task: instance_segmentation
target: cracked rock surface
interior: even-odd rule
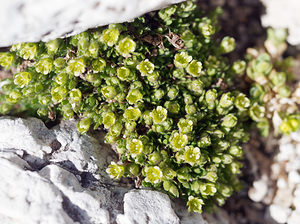
[[[0,10],[0,29],[1,33],[0,40],[0,47],[8,46],[15,43],[26,42],[46,41],[64,36],[68,36],[77,34],[88,29],[113,23],[119,23],[131,20],[147,12],[162,8],[168,5],[177,3],[184,0],[130,0],[130,5],[128,0],[50,0],[2,0]]]
[[[166,194],[159,192],[144,189],[132,190],[133,185],[125,181],[117,183],[109,179],[105,172],[106,165],[116,156],[109,147],[103,143],[103,134],[92,136],[79,134],[76,130],[75,122],[70,121],[64,122],[48,130],[42,121],[34,118],[27,119],[4,117],[0,117],[0,207],[0,223],[11,224],[74,224],[107,224],[111,223],[120,224],[132,224],[136,223],[143,224],[207,224],[200,214],[189,214],[182,203],[173,203]]]

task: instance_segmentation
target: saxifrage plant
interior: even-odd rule
[[[2,81],[1,88],[2,93],[0,111],[3,115],[13,112],[32,112],[45,119],[54,119],[60,117],[79,120],[77,126],[80,133],[85,133],[90,129],[100,129],[106,132],[105,142],[114,145],[120,159],[111,163],[106,172],[113,178],[129,177],[136,178],[138,185],[164,190],[172,196],[186,199],[189,211],[202,212],[202,206],[222,205],[234,190],[238,190],[240,186],[237,176],[242,165],[239,161],[243,156],[241,144],[248,141],[248,133],[245,129],[247,124],[250,101],[246,95],[236,90],[232,84],[232,77],[244,72],[246,64],[239,60],[232,65],[222,56],[235,48],[235,40],[230,37],[225,37],[220,41],[213,36],[218,31],[217,18],[221,11],[219,8],[208,14],[198,10],[196,4],[191,0],[138,18],[129,23],[115,24],[87,31],[69,38],[52,40],[46,43],[22,43],[14,45],[6,52],[0,54],[0,63],[6,70],[12,66],[18,69],[13,78]]]

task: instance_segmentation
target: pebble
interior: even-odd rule
[[[267,177],[265,175],[260,179],[258,180],[253,183],[253,187],[249,189],[248,196],[249,194],[250,199],[256,202],[259,202],[263,200],[266,195],[268,191],[268,186]]]
[[[295,211],[294,210],[288,219],[287,222],[289,224],[299,224],[300,222],[300,210],[296,211],[298,210]]]
[[[273,204],[269,207],[269,211],[271,216],[276,222],[281,223],[286,223],[289,216],[291,212],[291,209],[277,204]]]

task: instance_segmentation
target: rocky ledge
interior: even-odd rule
[[[123,224],[132,224],[136,223],[143,224],[203,224],[207,223],[200,214],[189,214],[182,203],[173,203],[166,194],[145,189],[134,189],[129,182],[124,181],[116,183],[109,179],[105,171],[106,166],[114,159],[115,155],[108,145],[103,143],[103,133],[92,136],[79,134],[76,129],[74,121],[65,121],[49,130],[43,122],[35,118],[25,119],[18,118],[0,117],[0,199],[0,223],[11,224],[44,224],[48,223],[63,224],[106,224],[110,223]]]

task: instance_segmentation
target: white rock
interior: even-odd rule
[[[51,142],[55,139],[55,136],[52,132],[52,136],[49,131],[41,121],[37,119],[33,118],[26,120],[18,118],[14,119],[8,119],[5,117],[0,117],[0,128],[1,132],[0,139],[0,148],[9,150],[10,149],[18,149],[19,152],[23,150],[30,154],[34,154],[38,158],[42,159],[45,154],[51,152],[52,150],[50,146]]]
[[[295,197],[293,199],[293,204],[300,212],[300,195],[295,195]]]
[[[278,177],[277,183],[277,187],[283,189],[287,187],[288,185],[287,181],[283,178],[281,176],[279,179]]]
[[[86,217],[89,223],[110,223],[109,217],[109,212],[105,209],[101,209],[101,205],[105,200],[105,195],[94,192],[88,189],[84,189],[80,184],[77,178],[71,173],[62,168],[55,165],[48,165],[38,172],[41,176],[45,177],[51,181],[68,199],[74,205],[86,213]],[[106,194],[108,195],[109,191],[107,190]]]
[[[283,161],[288,160],[293,157],[295,153],[295,149],[293,145],[294,144],[289,143],[287,144],[281,144],[280,147],[280,151],[278,155],[277,156],[277,160],[279,161]]]
[[[171,201],[167,195],[159,192],[147,190],[136,190],[128,192],[133,186],[127,184],[117,183],[109,179],[105,171],[107,165],[114,156],[113,151],[103,143],[103,135],[97,135],[97,140],[91,136],[78,134],[74,122],[63,122],[58,126],[48,130],[39,119],[21,119],[0,117],[0,130],[6,130],[0,132],[0,223],[7,224],[100,224],[116,223],[121,224],[147,223],[158,224],[175,224],[179,223],[186,224],[206,224],[201,215],[188,213],[185,207],[181,207],[182,212],[172,208]],[[124,205],[122,200],[125,194]],[[176,211],[181,218],[177,216]]]
[[[289,172],[288,177],[290,183],[292,183],[299,184],[300,182],[300,176],[299,172],[298,172],[294,170],[294,171]]]
[[[94,27],[101,26],[108,24],[128,21],[145,13],[151,11],[173,4],[183,1],[183,0],[122,0],[51,0],[2,0],[0,10],[0,46],[8,46],[14,43],[23,42],[33,42],[41,40],[45,41],[59,37],[73,35]]]
[[[169,198],[164,194],[159,192],[153,191],[137,190],[133,190],[126,194],[124,198],[124,215],[119,215],[117,218],[117,224],[132,224],[136,223],[143,224],[160,224],[164,223],[169,224],[179,224],[180,222],[179,218],[176,215],[171,206],[171,202]]]
[[[287,223],[290,224],[299,224],[300,218],[300,210],[298,211],[293,211],[289,218],[288,219]]]
[[[248,194],[250,199],[256,202],[259,202],[263,200],[266,195],[268,191],[268,179],[266,175],[263,175],[260,179],[253,182],[253,187],[250,188]]]
[[[270,215],[276,222],[281,223],[286,223],[289,216],[291,212],[291,209],[287,207],[282,206],[277,204],[273,204],[269,207],[269,211]]]
[[[262,17],[262,23],[265,27],[270,26],[277,28],[289,28],[289,35],[288,40],[290,44],[296,45],[300,44],[300,16],[299,12],[300,6],[300,0],[261,0],[266,8],[266,13]]]
[[[64,201],[62,193],[48,180],[42,177],[37,173],[29,171],[26,171],[22,169],[6,159],[0,158],[0,176],[1,180],[0,185],[0,223],[13,224],[21,224],[26,223],[30,224],[35,223],[39,223],[43,224],[50,223],[62,224],[69,223],[74,223],[72,219],[66,213],[63,208]]]

